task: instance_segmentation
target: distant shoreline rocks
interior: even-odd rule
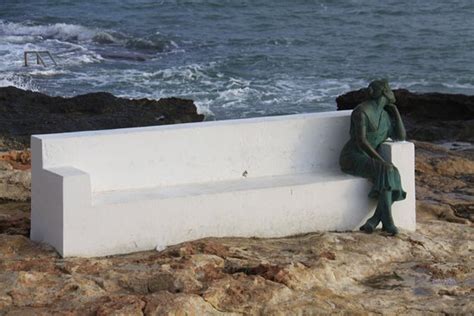
[[[428,93],[414,93],[404,89],[393,90],[397,100],[397,105],[406,125],[408,136],[411,139],[434,142],[443,141],[455,141],[474,142],[474,96],[458,94]],[[345,110],[352,109],[367,98],[366,88],[355,91],[351,91],[336,98],[337,110]]]
[[[149,126],[204,121],[204,115],[198,113],[197,108],[192,100],[176,98],[164,98],[157,100],[145,99],[133,99],[121,98],[105,92],[90,93],[73,97],[53,97],[37,92],[28,91],[12,87],[0,87],[0,149],[7,150],[28,148],[31,134],[38,134],[121,128]]]
[[[197,108],[192,100],[176,98],[163,98],[158,100],[121,98],[105,92],[90,93],[73,97],[53,97],[42,93],[24,90],[14,87],[0,87],[0,151],[28,149],[31,134],[39,134],[150,126],[204,121],[205,116],[198,113]],[[428,142],[474,142],[474,96],[455,94],[429,93],[414,93],[404,89],[393,90],[397,99],[397,104],[404,119],[409,138]],[[352,109],[366,98],[366,89],[361,89],[338,96],[336,100],[338,110]]]

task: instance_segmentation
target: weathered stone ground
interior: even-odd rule
[[[232,238],[209,238],[170,247],[161,252],[151,251],[119,256],[88,259],[74,258],[62,259],[49,247],[31,242],[28,238],[30,204],[26,201],[0,203],[0,315],[215,315],[219,314],[308,315],[332,313],[363,315],[370,313],[425,315],[474,313],[474,229],[472,224],[474,205],[474,156],[472,151],[453,152],[429,143],[416,142],[417,154],[416,166],[418,227],[416,232],[402,232],[398,237],[388,237],[379,232],[369,235],[357,232],[336,233],[332,232],[316,233],[276,239]],[[7,198],[4,188],[18,188],[17,201],[28,195],[28,155],[14,152],[4,156],[0,173],[10,176],[0,176],[0,194]]]
[[[415,142],[416,146],[416,176],[417,214],[420,219],[436,218],[453,222],[469,224],[474,222],[474,147],[471,147],[466,150],[458,151],[449,150],[442,146],[438,146],[431,143],[421,142]],[[449,146],[452,148],[462,147],[454,141],[454,146]]]

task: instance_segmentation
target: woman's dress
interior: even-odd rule
[[[345,145],[340,156],[340,167],[343,172],[357,176],[368,178],[373,184],[369,197],[374,198],[378,198],[380,192],[387,191],[391,191],[392,195],[392,202],[405,199],[406,193],[402,188],[400,176],[399,172],[397,168],[388,166],[380,161],[371,157],[358,146],[356,138],[357,133],[357,129],[362,127],[361,124],[365,124],[366,134],[366,139],[374,149],[378,150],[378,148],[388,137],[392,137],[393,125],[387,112],[384,110],[378,113],[367,106],[358,106],[353,112],[351,116],[350,139]]]

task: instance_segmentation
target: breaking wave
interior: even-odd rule
[[[4,75],[0,80],[0,87],[5,87],[12,86],[25,90],[30,90],[32,91],[39,92],[39,88],[35,85],[32,79],[27,77],[15,74],[5,74]]]
[[[61,23],[43,25],[31,24],[26,24],[11,22],[7,22],[0,20],[0,35],[5,42],[21,44],[50,40],[57,40],[72,43],[87,43],[103,45],[116,45],[128,48],[147,50],[152,50],[156,52],[165,52],[179,48],[178,44],[174,41],[158,34],[143,38],[139,37],[134,37],[120,32],[86,27],[81,25]]]
[[[30,40],[32,36],[40,39],[57,39],[65,41],[75,42],[91,40],[96,32],[86,27],[78,25],[62,23],[58,23],[50,25],[32,25],[10,22],[0,21],[0,35],[17,36],[20,40],[22,36],[26,40]]]

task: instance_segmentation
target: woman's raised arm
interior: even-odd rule
[[[394,121],[393,122],[393,133],[391,136],[394,140],[405,141],[406,139],[406,133],[404,125],[397,107],[395,104],[391,103],[392,104],[388,104],[385,108]]]

